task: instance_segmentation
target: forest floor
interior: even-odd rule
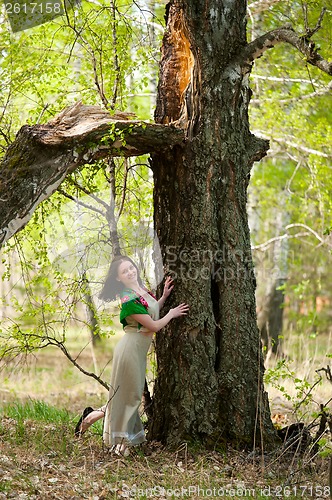
[[[33,421],[26,421],[20,431],[21,442],[17,436],[17,423],[9,418],[1,418],[0,498],[27,499],[87,499],[96,500],[126,498],[156,498],[160,499],[189,498],[193,499],[221,497],[230,498],[325,498],[329,498],[328,479],[328,463],[326,459],[307,460],[303,457],[291,455],[280,457],[276,455],[265,456],[264,465],[261,456],[229,449],[225,453],[192,451],[184,445],[175,451],[167,451],[155,442],[125,459],[112,456],[103,448],[100,436],[89,435],[83,440],[74,440],[71,427],[37,423]]]
[[[105,391],[100,384],[78,372],[64,357],[59,349],[42,351],[26,364],[11,364],[1,371],[0,398],[0,498],[27,499],[87,499],[96,500],[126,498],[144,499],[149,498],[168,499],[173,498],[268,498],[272,499],[285,498],[323,499],[330,498],[329,488],[330,434],[325,435],[326,444],[314,458],[309,447],[302,453],[280,448],[270,453],[263,453],[259,450],[235,450],[230,448],[208,451],[184,444],[174,450],[165,449],[160,443],[151,443],[136,450],[127,458],[118,457],[111,454],[103,447],[101,433],[101,422],[97,423],[80,439],[74,438],[74,426],[84,406],[99,407],[105,400]],[[277,392],[278,384],[271,385],[271,405],[274,421],[283,426],[294,421],[294,397],[303,397],[290,389],[281,371],[282,389]],[[79,359],[86,368],[93,368],[97,358],[100,366],[105,366],[103,376],[106,381],[109,374],[109,356],[101,346],[93,354],[88,350],[83,351]],[[327,401],[330,395],[330,385],[325,381],[318,393],[312,389],[314,409],[320,401]],[[300,376],[287,367],[295,381]],[[315,368],[319,367],[322,360],[318,359]],[[308,382],[306,392],[312,387]]]

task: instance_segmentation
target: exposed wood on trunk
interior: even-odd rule
[[[189,91],[189,86],[191,82],[194,59],[187,34],[182,11],[179,11],[177,16],[173,16],[172,12],[174,5],[170,5],[169,22],[165,36],[165,42],[162,47],[161,70],[161,77],[159,81],[159,89],[166,98],[158,100],[155,115],[157,123],[170,123],[179,119],[186,100],[186,95]]]
[[[10,238],[28,222],[39,203],[48,198],[59,186],[68,173],[85,164],[91,163],[100,158],[112,156],[134,156],[161,150],[182,142],[184,135],[182,131],[174,127],[129,120],[125,113],[119,113],[112,116],[108,112],[97,106],[84,106],[79,102],[65,110],[47,124],[22,127],[7,152],[0,166],[0,245]]]

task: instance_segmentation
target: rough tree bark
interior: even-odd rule
[[[190,315],[169,325],[157,336],[156,345],[158,371],[153,400],[153,417],[150,421],[149,438],[173,445],[190,438],[215,446],[227,440],[235,444],[273,443],[276,437],[271,423],[268,400],[263,385],[263,366],[259,331],[257,327],[255,303],[255,283],[246,208],[248,182],[252,165],[266,154],[268,142],[252,135],[249,130],[248,109],[251,92],[248,83],[252,60],[282,40],[287,41],[305,53],[310,62],[330,72],[332,66],[307,47],[289,27],[276,30],[250,44],[246,43],[246,1],[240,0],[198,2],[194,0],[172,0],[167,7],[167,30],[163,41],[158,94],[155,118],[158,123],[176,123],[186,129],[186,143],[162,154],[154,153],[152,165],[155,179],[155,224],[166,269],[177,280],[173,303],[186,302],[190,305]]]

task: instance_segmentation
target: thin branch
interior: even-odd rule
[[[270,76],[260,75],[253,73],[252,72],[251,77],[255,79],[265,80],[275,82],[291,83],[290,82],[306,84],[312,84],[312,80],[308,80],[299,78],[294,78],[278,77]]]
[[[79,40],[81,44],[85,49],[91,58],[93,69],[94,78],[94,82],[101,100],[105,108],[108,109],[109,107],[109,103],[104,91],[103,84],[103,80],[100,84],[99,79],[97,65],[97,60],[95,51],[91,45],[82,35],[83,27],[79,30],[77,29],[74,17],[74,24],[72,24],[71,20],[68,14],[67,9],[65,9],[66,18],[68,27],[72,29],[76,36],[71,49],[68,60],[70,60],[75,44]],[[88,23],[88,17],[85,22]],[[101,77],[102,80],[102,74]]]
[[[326,375],[327,380],[331,383],[332,383],[332,375],[330,366],[329,365],[325,368],[317,369],[316,371],[317,373],[321,371],[324,371]]]
[[[291,185],[294,179],[297,172],[301,166],[302,164],[302,159],[300,159],[297,163],[296,167],[293,172],[290,179],[288,180],[286,184],[286,188],[289,193],[293,194],[293,193],[290,188]]]
[[[315,231],[311,228],[305,224],[301,223],[292,223],[294,224],[290,224],[285,227],[286,230],[296,227],[301,227],[305,229],[315,236],[321,243],[325,242],[325,240]]]
[[[122,191],[120,207],[116,219],[117,217],[117,221],[118,221],[121,215],[123,210],[127,192],[127,184],[129,168],[128,167],[128,163],[126,160],[125,165],[124,178]]]
[[[11,142],[7,134],[5,134],[5,133],[1,128],[0,130],[0,134],[4,139],[7,145],[8,146],[9,146]]]
[[[84,192],[85,194],[89,196],[95,201],[104,207],[106,211],[110,208],[109,207],[107,203],[103,200],[97,196],[93,193],[92,193],[86,188],[74,180],[72,180],[72,184],[80,191]],[[101,211],[99,212],[102,213],[105,217],[105,213]]]
[[[291,147],[303,152],[326,158],[331,158],[332,154],[328,154],[321,151],[315,150],[296,143],[288,140],[284,138],[268,137],[264,132],[257,130],[256,130],[254,134],[263,139],[266,139],[275,141],[276,143],[283,144],[287,146]]]
[[[43,108],[40,113],[37,119],[37,122],[35,123],[39,124],[44,114],[48,108],[49,107],[49,103],[46,103],[43,107]]]
[[[67,350],[63,343],[58,341],[55,339],[48,339],[48,344],[56,346],[61,349],[61,350],[70,362],[80,371],[84,374],[94,379],[102,385],[105,389],[109,390],[109,385],[97,375],[93,372],[89,372],[86,370],[74,360]]]
[[[109,102],[104,92],[103,83],[102,81],[100,84],[97,68],[97,62],[94,50],[90,49],[92,50],[92,54],[91,54],[93,66],[94,79],[95,85],[97,89],[102,102],[106,109],[107,109],[111,106],[109,106]]]
[[[304,396],[302,400],[295,405],[293,412],[295,413],[299,408],[306,400],[316,386],[321,382],[322,378],[320,375],[320,378],[313,383],[306,394]]]
[[[278,103],[281,104],[288,104],[293,102],[297,102],[301,100],[309,99],[321,96],[331,92],[332,88],[332,80],[328,85],[316,90],[315,91],[308,94],[303,94],[296,97],[292,97],[284,99],[278,99]],[[264,98],[264,101],[260,99],[253,99],[249,102],[252,104],[257,104],[262,105],[263,101],[264,102],[276,101],[275,100],[274,98]]]
[[[119,61],[118,54],[118,41],[117,36],[116,15],[116,11],[115,4],[114,0],[111,0],[111,5],[110,5],[112,20],[112,28],[113,48],[114,52],[113,61],[113,65],[115,73],[115,79],[113,87],[113,95],[112,100],[110,106],[111,110],[115,108],[116,100],[117,100],[118,90],[121,80],[121,74]]]
[[[297,227],[301,227],[307,230],[306,232],[302,232],[294,234],[290,234],[286,233],[282,235],[272,238],[261,244],[250,247],[254,250],[266,251],[269,246],[277,241],[280,241],[285,239],[294,238],[298,238],[311,235],[315,236],[315,238],[319,240],[320,246],[324,244],[331,248],[331,245],[327,238],[323,238],[314,230],[305,224],[299,223],[293,223],[295,224],[290,224],[285,227],[286,232],[287,231],[292,228]]]
[[[63,190],[60,188],[59,187],[57,191],[68,199],[69,199],[72,201],[73,201],[84,208],[86,208],[105,217],[106,216],[104,212],[101,210],[91,205],[89,205],[85,203],[71,195],[67,193]]]
[[[43,344],[38,346],[38,349],[43,349],[49,346],[54,346],[59,348],[64,354],[71,363],[80,371],[84,374],[94,379],[102,385],[105,389],[109,390],[109,385],[97,375],[84,369],[70,354],[62,341],[57,340],[56,338],[42,335],[32,334],[27,335],[22,332],[21,331],[22,339],[39,339]],[[29,352],[36,349],[35,345],[32,347],[27,343],[23,346],[10,346],[5,348],[1,353],[1,358],[9,356],[13,356],[18,354],[22,354],[23,349]]]
[[[276,4],[280,2],[282,0],[257,0],[255,1],[250,3],[247,8],[251,15],[255,15],[260,13],[271,8],[272,7]]]
[[[251,249],[254,250],[266,251],[270,245],[278,241],[281,241],[285,239],[296,238],[297,238],[310,235],[310,233],[308,232],[301,232],[303,233],[299,233],[292,235],[288,234],[284,234],[276,237],[274,237],[261,244],[252,246]]]
[[[323,7],[320,13],[320,15],[316,24],[315,28],[311,29],[310,30],[308,20],[307,17],[305,21],[306,31],[306,39],[311,38],[315,33],[321,29],[321,25],[323,20],[323,18],[327,9],[326,7]],[[303,4],[305,5],[306,12],[307,10],[307,4]]]
[[[315,43],[310,40],[311,36],[319,30],[325,12],[324,8],[314,29],[308,29],[304,35],[300,36],[296,33],[292,27],[287,25],[283,27],[273,30],[259,37],[247,45],[244,49],[241,55],[242,64],[246,63],[250,65],[256,59],[260,57],[269,49],[282,42],[285,42],[290,44],[298,50],[305,58],[308,63],[319,68],[321,70],[330,75],[332,75],[332,63],[320,56],[315,46]]]
[[[304,21],[305,27],[306,32],[307,32],[309,28],[308,19],[308,13],[307,4],[304,2],[302,2],[302,9],[304,17]]]
[[[116,200],[115,177],[115,173],[116,165],[114,159],[110,157],[109,162],[109,174],[110,196],[110,200],[108,208],[106,215],[110,236],[110,240],[112,245],[112,249],[113,255],[121,254],[121,247],[117,224],[118,220],[115,214]]]

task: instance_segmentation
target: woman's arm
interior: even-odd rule
[[[152,332],[157,332],[169,323],[173,319],[182,316],[187,315],[189,309],[188,305],[183,303],[176,307],[170,310],[165,316],[158,320],[154,320],[147,314],[134,314],[130,315],[134,320],[147,329]]]

